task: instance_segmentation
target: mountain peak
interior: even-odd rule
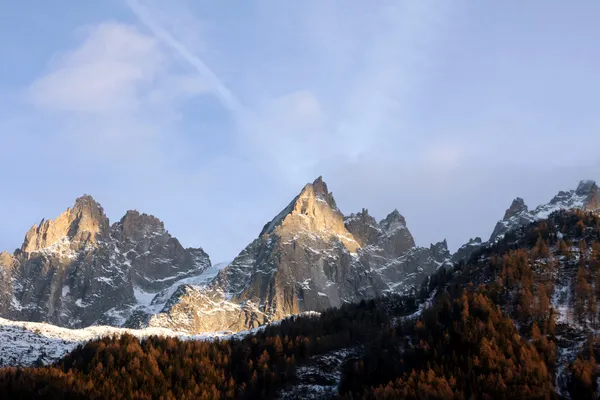
[[[506,221],[518,214],[528,211],[528,207],[526,205],[524,201],[521,197],[518,197],[513,200],[510,207],[506,210],[503,220]]]
[[[107,237],[109,233],[109,222],[102,207],[89,195],[84,195],[76,199],[73,208],[69,208],[54,220],[42,220],[39,225],[35,225],[30,229],[26,235],[21,251],[26,252],[34,252],[54,245],[62,241],[75,242],[94,242],[100,238]]]
[[[121,231],[124,236],[129,238],[134,241],[138,241],[144,238],[147,238],[153,236],[165,234],[164,224],[161,220],[154,216],[134,210],[128,210],[116,226]]]
[[[482,241],[481,237],[477,237],[473,238],[470,238],[467,244],[468,245],[478,245],[482,244]]]
[[[581,180],[578,185],[576,192],[577,195],[586,195],[598,190],[598,186],[597,186],[595,181],[593,180]]]
[[[314,180],[312,184],[307,184],[304,188],[300,196],[304,193],[311,190],[317,200],[325,201],[332,209],[337,210],[337,206],[334,198],[332,193],[328,191],[327,184],[323,180],[322,176],[320,176]]]
[[[364,208],[359,212],[350,214],[350,215],[344,218],[345,227],[353,236],[358,243],[363,247],[376,242],[381,233],[379,226],[375,219],[371,216],[366,208]]]
[[[584,197],[583,202],[583,209],[588,210],[596,210],[600,209],[600,190],[595,181],[591,180],[583,180],[579,182],[579,183],[577,188],[575,192],[578,196]]]
[[[430,250],[435,253],[437,254],[448,253],[449,256],[449,253],[448,246],[446,238],[440,242],[430,244]]]
[[[405,218],[401,215],[397,209],[395,209],[385,217],[380,223],[381,228],[385,231],[387,231],[401,228],[402,227],[406,227],[406,222]]]
[[[81,208],[96,207],[100,207],[100,205],[91,195],[87,194],[83,194],[75,200],[75,204],[73,208]]]
[[[332,193],[328,191],[326,184],[320,176],[312,183],[306,184],[298,196],[270,222],[264,226],[260,236],[271,233],[278,229],[280,235],[289,235],[293,237],[300,232],[316,233],[323,238],[337,237],[352,251],[356,250],[358,244],[346,229],[344,223],[344,217],[337,207]]]

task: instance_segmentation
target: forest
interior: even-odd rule
[[[60,361],[50,366],[0,369],[0,397],[14,399],[264,399],[273,398],[278,390],[296,379],[296,368],[314,356],[338,349],[361,348],[361,355],[344,363],[339,390],[340,399],[515,399],[560,399],[555,387],[560,345],[569,340],[581,340],[580,352],[567,366],[568,376],[567,389],[573,398],[594,398],[596,392],[598,341],[592,334],[580,339],[568,326],[578,326],[581,331],[592,332],[600,326],[598,299],[600,293],[600,219],[592,214],[579,211],[560,211],[546,219],[509,233],[495,245],[477,252],[451,269],[440,270],[427,281],[415,296],[390,296],[328,310],[319,316],[292,317],[241,340],[187,341],[172,338],[152,337],[142,340],[127,335],[99,339],[80,346]],[[406,318],[435,293],[433,303],[415,318]],[[563,301],[568,311],[560,320],[552,299]]]

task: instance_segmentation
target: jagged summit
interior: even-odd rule
[[[600,209],[600,191],[594,180],[583,180],[579,182],[576,190],[564,191],[559,191],[548,203],[542,204],[530,211],[521,198],[516,198],[506,212],[503,219],[498,222],[490,238],[491,243],[502,237],[505,233],[520,226],[525,225],[539,219],[547,218],[553,212],[562,209],[579,209],[591,211]]]
[[[579,196],[585,196],[584,205],[584,209],[589,210],[593,210],[600,209],[600,190],[595,181],[591,180],[581,180],[576,190],[576,194]]]
[[[532,213],[537,219],[545,218],[553,212],[562,209],[579,209],[591,211],[600,209],[600,191],[594,180],[583,180],[579,182],[576,190],[565,191],[561,191],[551,199],[549,203],[538,206]]]
[[[89,195],[84,195],[76,199],[74,206],[70,208],[53,220],[46,220],[42,219],[41,223],[35,225],[27,232],[21,251],[28,253],[36,252],[60,244],[58,243],[68,244],[88,242],[93,243],[107,237],[109,233],[109,221],[102,207]]]
[[[134,210],[128,210],[118,223],[113,225],[113,229],[117,229],[121,231],[124,236],[130,238],[135,241],[138,241],[146,237],[160,235],[165,233],[164,223],[159,219],[154,216]]]
[[[406,221],[404,217],[399,213],[397,209],[394,209],[391,213],[384,218],[379,224],[383,230],[387,231],[387,232],[396,230],[406,228]]]
[[[510,207],[507,209],[503,218],[504,221],[508,220],[517,214],[528,211],[528,208],[525,203],[523,199],[519,197],[515,198],[517,199],[514,199]]]
[[[328,191],[326,183],[319,177],[312,183],[306,184],[301,191],[273,220],[266,224],[261,232],[260,236],[271,234],[277,231],[277,235],[282,237],[302,232],[311,232],[324,238],[337,236],[350,248],[356,249],[356,241],[349,235],[344,226],[344,219],[336,204],[332,194]]]
[[[323,180],[322,176],[320,176],[312,182],[312,188],[318,200],[323,200],[327,202],[332,209],[337,210],[337,206],[332,193],[328,191],[327,184]]]
[[[101,206],[91,195],[87,194],[83,194],[75,200],[74,206],[73,209],[77,209],[81,210],[86,209],[92,210],[97,210],[99,209],[103,211],[102,207]]]
[[[436,258],[448,258],[450,257],[450,253],[448,247],[447,240],[445,239],[440,242],[433,244],[433,243],[430,245],[430,249]]]
[[[376,221],[375,218],[370,215],[367,209],[363,208],[360,212],[351,214],[344,218],[345,227],[350,232],[362,248],[376,242],[378,237],[382,234],[379,225]]]

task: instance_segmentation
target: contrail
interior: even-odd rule
[[[211,69],[198,57],[193,54],[158,23],[153,18],[150,12],[146,9],[136,0],[126,0],[128,5],[140,21],[153,32],[156,37],[166,45],[173,49],[196,69],[201,76],[205,78],[225,107],[236,114],[242,113],[244,109],[243,105],[229,89],[225,86]]]

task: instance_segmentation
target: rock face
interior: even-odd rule
[[[263,228],[258,238],[242,251],[231,264],[220,272],[212,283],[206,288],[190,286],[182,287],[175,292],[160,313],[149,317],[147,324],[192,332],[246,329],[293,314],[308,311],[319,311],[391,292],[408,292],[420,284],[428,275],[447,262],[450,256],[445,241],[427,248],[417,248],[403,217],[395,210],[379,223],[364,210],[345,218],[337,207],[334,199],[321,177],[310,184],[306,185],[287,207]]]
[[[200,274],[210,266],[209,257],[200,249],[185,249],[164,228],[163,223],[154,217],[131,210],[117,223],[111,226],[101,206],[91,196],[85,195],[76,200],[74,207],[70,208],[54,220],[42,221],[39,225],[35,225],[27,232],[23,245],[14,254],[2,253],[0,257],[0,316],[13,319],[51,323],[56,325],[75,328],[98,324],[121,325],[137,307],[145,307],[146,298],[172,284],[179,279]]]
[[[470,260],[471,256],[485,244],[480,237],[475,237],[477,238],[472,238],[465,244],[458,249],[452,256],[452,262],[455,263],[462,261],[466,262]]]
[[[508,231],[513,229],[516,227],[525,225],[534,221],[535,217],[529,211],[522,198],[518,197],[513,201],[511,205],[506,211],[502,220],[497,223],[491,236],[490,241],[493,242],[504,235]]]

